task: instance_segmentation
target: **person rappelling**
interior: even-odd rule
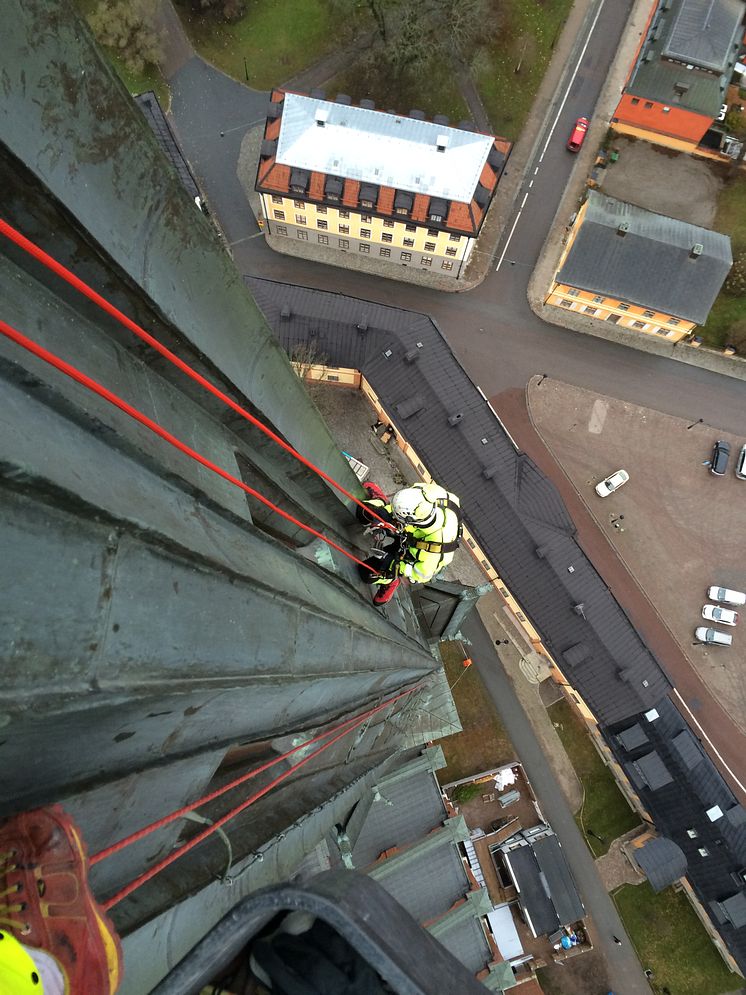
[[[427,584],[452,561],[462,536],[462,516],[459,498],[435,482],[415,484],[398,490],[389,501],[380,487],[373,483],[362,484],[368,495],[364,503],[393,528],[388,528],[359,506],[357,512],[359,520],[367,525],[366,534],[373,535],[375,546],[366,564],[379,572],[377,577],[368,569],[359,566],[360,576],[376,586],[373,603],[380,605],[389,602],[403,579],[412,584]]]

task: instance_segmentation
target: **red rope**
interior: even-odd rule
[[[19,345],[103,398],[146,427],[181,452],[257,499],[280,516],[326,543],[359,565],[366,567],[374,574],[379,574],[375,569],[356,557],[334,541],[311,527],[303,523],[273,503],[251,487],[218,466],[174,436],[160,425],[90,377],[33,341],[0,319],[0,332]]]
[[[377,514],[374,509],[365,504],[285,441],[250,413],[172,352],[154,337],[60,263],[0,218],[0,232],[89,299],[187,375],[256,427],[304,465],[316,473],[389,529],[395,530],[393,526]]]
[[[184,844],[144,872],[102,904],[103,908],[108,911],[157,874],[211,835],[232,819],[284,781],[302,767],[345,736],[372,715],[418,689],[421,685],[417,686],[400,693],[357,717],[351,726],[338,733],[334,737],[307,756],[303,758],[272,780],[264,787],[253,794]]]

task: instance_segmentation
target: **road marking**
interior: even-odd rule
[[[682,704],[696,726],[702,736],[707,742],[717,757],[724,768],[738,785],[745,794],[746,792],[746,787],[728,765],[714,744],[676,688],[674,686],[673,692]]]
[[[529,189],[533,186],[534,180],[532,179],[529,184]]]
[[[541,163],[554,132],[569,95],[569,92],[574,82],[587,49],[604,5],[605,0],[601,0],[586,40],[581,52],[577,63],[566,89],[565,94],[560,105],[541,154],[539,161]]]
[[[542,162],[549,143],[552,137],[569,95],[570,90],[574,82],[587,49],[606,0],[601,0],[578,60],[569,82],[539,159],[539,164]],[[517,214],[496,267],[495,272],[499,271],[505,257],[507,249],[515,231],[528,195],[527,191]],[[539,165],[534,170],[534,176],[538,173]]]

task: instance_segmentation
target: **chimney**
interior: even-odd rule
[[[318,108],[315,113],[315,117],[316,123],[318,127],[324,127],[326,122],[328,118],[328,109],[324,108]]]
[[[699,243],[695,243],[692,247],[690,254],[690,258],[695,259],[699,257],[703,253],[704,249],[703,244]]]
[[[623,222],[618,225],[617,230],[617,234],[624,237],[629,229],[629,222]]]
[[[444,153],[449,143],[449,136],[444,134],[437,135],[436,143],[437,151]]]

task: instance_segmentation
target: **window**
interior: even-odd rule
[[[369,229],[361,229],[360,232],[360,237],[363,238],[370,238],[371,236],[371,230]]]
[[[301,210],[305,209],[305,202],[296,200],[294,202],[294,207]]]
[[[373,209],[373,201],[368,199],[364,199],[360,201],[360,205],[365,208],[369,209]]]
[[[322,205],[318,205],[316,209],[317,213],[323,215],[327,214],[327,207]]]
[[[417,229],[415,225],[407,224],[405,230],[408,232],[416,232]]]
[[[643,329],[646,327],[645,323],[637,320],[636,320],[632,322],[632,327],[638,329]]]
[[[439,233],[437,229],[428,229],[428,233],[427,231],[428,236],[438,238],[436,237],[440,234]]]
[[[669,106],[665,106],[662,108],[662,112],[665,113],[669,113],[671,109]]]
[[[607,315],[606,320],[614,324],[619,322],[621,316],[617,314],[612,313]]]
[[[428,216],[430,221],[442,223],[442,215],[432,214]]]
[[[363,215],[360,220],[362,224],[370,224],[372,221],[372,217],[368,215]]]
[[[382,241],[386,243],[391,243],[393,237],[391,233],[382,233]]]
[[[349,234],[349,226],[347,225],[340,225],[339,228],[339,233],[342,234]]]
[[[421,259],[421,265],[429,268],[432,264],[432,257],[424,256]]]
[[[647,100],[644,104],[644,108],[647,109],[651,109],[653,106],[653,102]]]
[[[329,243],[329,239],[327,235],[320,234],[317,236],[319,244],[328,245]]]
[[[383,227],[388,228],[393,228],[394,226],[394,221],[390,220],[384,220],[383,223]]]
[[[425,250],[429,252],[430,252],[434,251],[436,247],[436,243],[434,242],[426,242],[425,245]]]
[[[321,229],[322,230],[327,230],[328,228],[328,224],[326,220],[317,220],[317,228]]]
[[[571,301],[567,299],[562,299],[560,302],[561,306],[569,308],[572,306],[572,301]]]
[[[370,245],[366,244],[360,244],[358,248],[361,253],[369,253],[370,251]]]
[[[272,203],[277,204],[282,204],[283,200],[282,196],[276,195],[272,195]]]
[[[643,311],[643,316],[647,318],[652,318],[655,316],[655,312],[650,310],[647,310]]]
[[[631,104],[634,106],[639,105],[640,101],[639,98],[633,97],[631,100]]]
[[[620,303],[618,306],[620,311],[625,311],[625,312],[629,310],[630,305],[625,303]]]
[[[596,304],[601,304],[603,303],[605,299],[603,296],[597,295],[593,297],[593,303]]]
[[[349,247],[349,240],[347,239],[339,239],[338,242],[340,248],[343,249],[348,249]]]
[[[276,226],[275,230],[276,234],[284,236],[288,235],[288,230],[286,226]]]
[[[404,246],[409,247],[413,247],[414,245],[414,239],[408,238],[404,238],[403,242]]]
[[[274,210],[274,215],[275,219],[281,220],[285,220],[285,212],[281,210]]]
[[[449,247],[447,248],[446,249],[446,255],[451,256],[455,256],[458,250],[454,247]]]
[[[340,210],[339,213],[339,217],[341,218],[348,219],[350,215],[349,216],[349,211],[345,210]]]
[[[408,215],[409,211],[407,208],[401,207],[399,208],[395,208],[395,213],[399,215]]]
[[[301,225],[306,225],[306,215],[296,214],[295,219],[296,224]]]
[[[593,315],[597,313],[597,308],[588,306],[584,307],[584,309],[585,313]]]
[[[449,237],[449,241],[456,242],[460,242],[462,236],[458,235],[450,234]]]
[[[573,288],[568,290],[568,295],[572,297],[578,297],[580,293],[579,289],[578,289]]]
[[[668,325],[676,326],[680,324],[680,320],[672,317],[667,320]]]
[[[306,231],[298,231],[297,234],[298,239],[304,240],[308,240],[308,232]]]
[[[441,267],[444,270],[452,270],[454,264],[450,261],[443,261]]]
[[[380,256],[385,258],[389,258],[391,254],[391,249],[389,248],[382,248],[384,247],[380,248]]]
[[[698,849],[698,853],[701,857],[705,858],[709,856],[709,852],[707,848],[705,847],[701,847],[699,848]]]
[[[401,252],[400,257],[401,261],[406,262],[407,262],[411,261],[412,255],[411,253],[407,252]]]
[[[698,838],[698,834],[699,835],[697,830],[693,828],[688,828],[687,831],[687,835],[690,839],[694,839]]]

